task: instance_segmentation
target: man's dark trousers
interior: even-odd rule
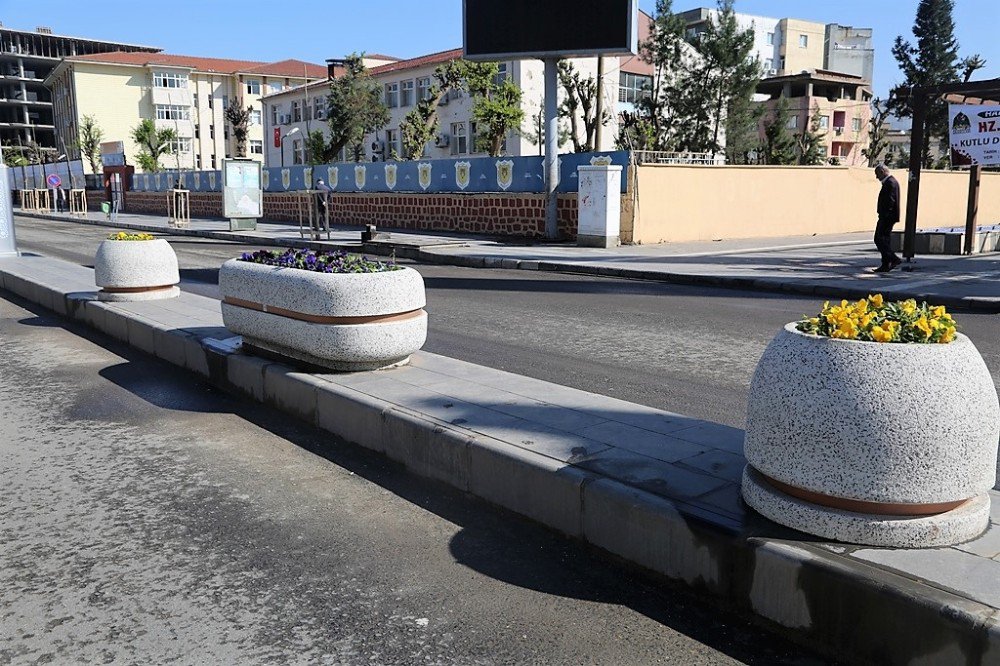
[[[874,237],[874,242],[881,255],[882,266],[888,266],[899,261],[899,257],[891,250],[891,235],[895,221],[889,220],[879,219],[876,225]]]

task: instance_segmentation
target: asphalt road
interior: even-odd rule
[[[412,264],[425,277],[430,318],[427,351],[736,427],[744,426],[747,390],[754,368],[767,343],[784,324],[821,308],[819,299],[698,287],[687,287],[636,281],[522,271],[491,270]],[[97,245],[112,229],[18,217],[17,232],[21,248],[90,266]],[[183,289],[216,297],[217,268],[223,261],[252,248],[208,239],[171,237],[182,269]],[[957,313],[960,328],[975,341],[1000,385],[1000,319],[995,315]]]
[[[0,663],[365,664],[818,664],[816,656],[758,631],[744,620],[687,592],[655,586],[571,542],[437,484],[417,479],[392,463],[265,409],[224,395],[184,373],[23,302],[0,299],[0,609]]]

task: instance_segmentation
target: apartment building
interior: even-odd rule
[[[846,26],[835,23],[828,24],[791,18],[775,18],[736,13],[736,20],[741,29],[751,29],[754,33],[754,53],[761,62],[764,77],[780,77],[815,70],[823,70],[852,75],[871,82],[874,63],[874,53],[871,29]],[[719,17],[718,9],[699,8],[679,13],[686,24],[688,38],[693,39],[704,30],[709,20]]]
[[[52,95],[43,82],[63,58],[107,52],[142,52],[153,53],[161,50],[155,47],[54,34],[49,27],[38,27],[34,31],[18,30],[4,27],[0,23],[0,142],[6,148],[32,143],[56,151],[64,150],[56,139]]]
[[[364,160],[388,159],[403,153],[400,128],[406,116],[427,93],[434,82],[433,73],[439,65],[462,58],[463,49],[452,49],[410,59],[379,63],[377,59],[366,58],[370,73],[380,86],[391,118],[385,127],[366,138]],[[310,130],[322,129],[326,134],[325,106],[328,83],[324,82],[285,91],[265,97],[265,118],[271,139],[267,146],[266,163],[269,167],[306,163],[305,138]],[[453,89],[441,102],[438,111],[439,128],[437,135],[424,150],[428,159],[486,154],[476,151],[476,129],[472,114],[472,101],[467,93]],[[544,65],[539,60],[501,62],[499,77],[508,77],[522,89],[522,107],[525,113],[524,132],[512,132],[506,138],[504,154],[515,156],[541,154],[536,135],[532,137],[532,125],[544,103]],[[613,111],[618,85],[617,58],[605,58],[608,74],[605,78],[604,93],[609,111]],[[596,76],[597,58],[571,59],[575,68],[585,76]],[[613,150],[617,119],[603,130],[601,150]],[[341,160],[349,157],[342,153]]]
[[[197,57],[159,53],[113,52],[65,57],[43,81],[52,91],[54,128],[57,137],[68,146],[73,159],[80,155],[72,146],[84,116],[93,116],[107,141],[124,141],[127,162],[135,164],[139,148],[132,139],[132,130],[144,119],[152,119],[158,128],[172,128],[178,137],[171,154],[160,159],[165,168],[204,170],[221,168],[221,159],[235,155],[235,139],[223,114],[231,103],[251,108],[247,150],[247,157],[263,161],[265,144],[262,97],[327,77],[326,66],[291,59],[272,63]]]
[[[798,134],[811,129],[813,115],[818,115],[818,132],[823,135],[821,150],[822,155],[842,165],[862,165],[867,162],[861,151],[869,145],[869,125],[872,114],[871,105],[872,93],[869,82],[860,77],[820,70],[800,74],[764,79],[758,87],[758,93],[769,96],[763,103],[768,109],[765,119],[773,117],[773,111],[783,97],[787,101],[789,113],[788,128],[792,133]],[[764,139],[764,119],[760,127],[760,137]]]

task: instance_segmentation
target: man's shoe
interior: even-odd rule
[[[891,271],[892,267],[888,265],[882,265],[878,267],[871,270],[874,273],[887,273]]]
[[[891,261],[889,267],[890,270],[894,269],[900,266],[902,262],[900,258],[894,257]]]

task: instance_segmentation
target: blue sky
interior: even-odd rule
[[[48,0],[39,3],[26,0],[0,0],[0,20],[5,26],[29,30],[40,24],[50,26],[56,33],[118,40],[158,46],[173,53],[255,60],[301,59],[321,63],[328,57],[340,57],[354,50],[386,54],[405,58],[461,46],[461,0],[327,0],[323,2],[263,2],[259,0],[171,0],[161,3],[113,0]],[[918,0],[841,0],[837,2],[813,3],[800,0],[736,0],[737,12],[778,17],[790,17],[874,28],[876,50],[875,93],[882,96],[900,77],[889,49],[896,35],[910,36]],[[956,0],[955,20],[962,54],[980,53],[989,63],[980,78],[1000,77],[1000,44],[995,29],[1000,20],[1000,4],[995,0]],[[674,9],[678,11],[715,4],[675,0]],[[651,13],[655,0],[640,0],[640,7]]]

